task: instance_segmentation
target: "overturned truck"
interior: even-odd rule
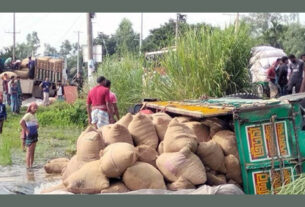
[[[171,101],[151,101],[147,100],[143,102],[143,108],[149,109],[154,112],[163,111],[174,117],[178,116],[189,117],[190,120],[194,120],[209,125],[210,129],[215,133],[220,123],[223,129],[234,131],[236,141],[236,145],[238,152],[236,156],[240,167],[241,177],[241,181],[236,180],[242,187],[243,191],[247,194],[275,194],[279,191],[281,186],[290,183],[298,177],[304,171],[305,167],[304,159],[305,155],[305,139],[304,116],[304,110],[300,103],[305,97],[305,93],[301,93],[282,97],[278,99],[263,100],[259,99],[246,99],[235,97],[228,97],[216,99],[202,100],[189,100],[181,102]],[[225,155],[228,156],[231,150],[222,146]],[[229,137],[223,136],[224,142],[229,141]],[[231,176],[226,174],[227,179]],[[206,122],[214,119],[214,121]]]

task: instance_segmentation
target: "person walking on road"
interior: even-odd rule
[[[48,106],[49,104],[49,91],[51,84],[48,79],[48,76],[47,78],[46,76],[45,81],[43,81],[40,85],[40,86],[43,90],[43,104],[44,106]]]

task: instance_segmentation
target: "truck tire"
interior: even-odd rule
[[[236,98],[247,99],[262,99],[262,98],[255,94],[251,93],[235,93],[237,94],[232,94],[224,97]]]

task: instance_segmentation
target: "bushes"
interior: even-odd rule
[[[87,124],[87,119],[86,104],[84,100],[78,100],[72,105],[68,104],[64,102],[57,102],[50,106],[46,107],[40,107],[37,113],[37,117],[41,126],[55,126],[59,127],[66,126],[74,126],[85,127]]]

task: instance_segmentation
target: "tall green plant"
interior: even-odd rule
[[[111,81],[112,85],[111,84],[111,89],[116,95],[118,99],[118,104],[119,110],[121,114],[125,114],[130,106],[131,106],[135,103],[140,102],[143,97],[143,86],[142,82],[143,68],[142,69],[143,63],[143,58],[135,55],[129,55],[127,54],[122,57],[115,56],[107,57],[104,60],[102,64],[98,70],[98,75],[104,76]]]
[[[147,85],[149,90],[145,90],[146,95],[158,97],[164,100],[177,100],[198,98],[204,94],[211,96],[222,96],[229,93],[233,93],[246,90],[250,82],[247,66],[249,61],[252,42],[247,28],[243,24],[236,34],[233,26],[224,30],[216,29],[213,30],[204,28],[196,29],[191,29],[184,35],[179,38],[176,50],[168,53],[164,58],[161,64],[166,69],[166,77],[154,72],[154,78],[150,77],[150,81]]]

